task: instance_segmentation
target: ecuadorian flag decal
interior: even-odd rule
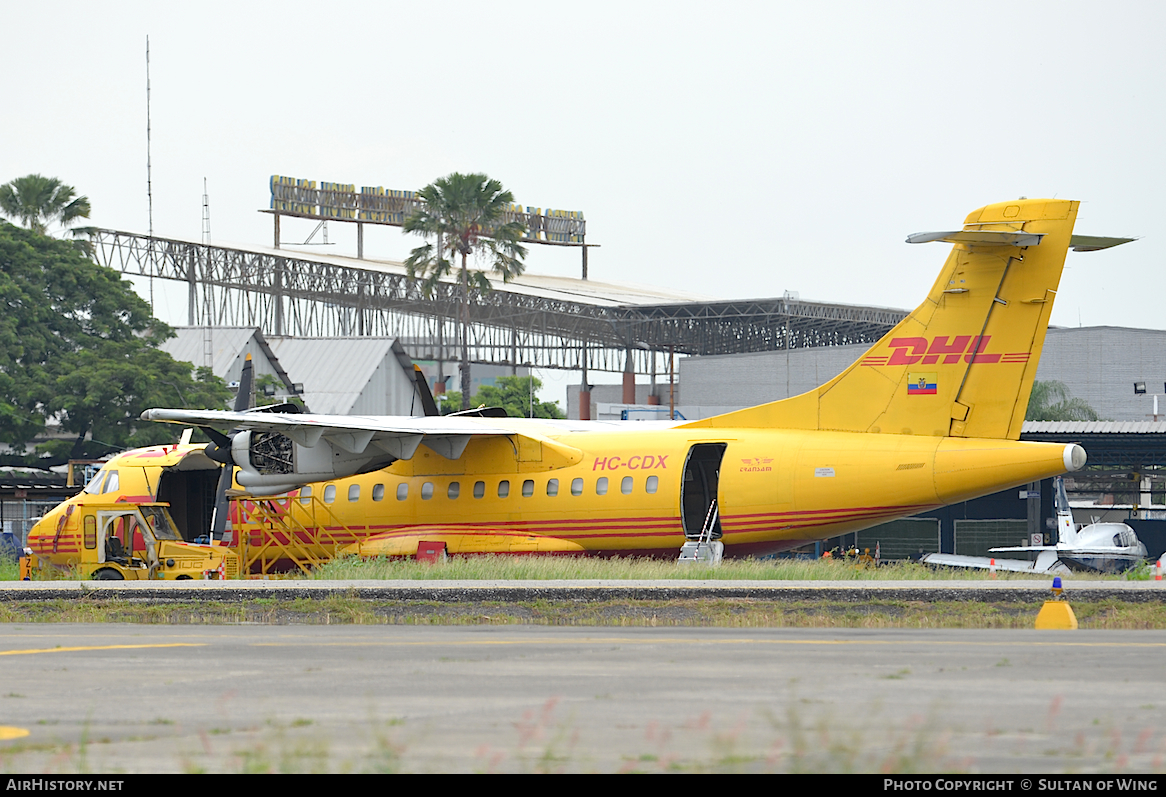
[[[908,372],[908,396],[933,395],[937,394],[937,372]]]

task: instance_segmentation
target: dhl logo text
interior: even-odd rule
[[[930,340],[923,337],[911,337],[893,338],[889,344],[891,355],[870,355],[862,358],[862,365],[869,366],[927,365],[940,363],[951,364],[961,362],[983,364],[1008,363],[1026,363],[1031,352],[995,353],[987,352],[992,336],[959,335],[954,337],[937,336]]]

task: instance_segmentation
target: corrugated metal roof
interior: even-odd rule
[[[257,327],[211,327],[210,338],[212,359],[211,366],[212,372],[224,378],[248,343],[256,335]],[[175,360],[188,362],[197,367],[206,366],[204,349],[207,328],[201,326],[176,328],[176,337],[163,342],[160,348],[170,354]]]
[[[1166,422],[1140,421],[1100,421],[1078,422],[1042,421],[1026,421],[1022,428],[1022,434],[1166,434]]]
[[[240,378],[243,364],[241,360],[245,352],[251,352],[259,374],[267,373],[268,366],[289,392],[293,389],[293,383],[259,329],[254,327],[214,327],[197,326],[175,328],[176,337],[164,342],[160,347],[177,360],[189,362],[198,367],[205,366],[208,332],[212,357],[211,367],[213,374],[229,381]],[[268,363],[262,367],[263,358]]]
[[[270,337],[267,341],[283,366],[295,380],[302,383],[305,389],[301,397],[314,414],[348,414],[377,369],[389,358],[394,368],[399,367],[392,349],[394,338],[380,337],[345,338],[312,338]]]

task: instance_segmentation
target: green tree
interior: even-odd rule
[[[457,412],[463,409],[462,393],[459,391],[447,391],[435,397],[435,400],[442,415],[446,415]]]
[[[554,419],[561,419],[565,417],[557,402],[540,401],[537,395],[542,386],[542,382],[533,376],[525,377],[498,377],[494,386],[482,385],[469,403],[473,407],[502,407],[510,417],[528,417]],[[452,391],[446,393],[441,406],[443,413],[456,412],[462,403],[460,393]]]
[[[1025,421],[1093,421],[1100,420],[1099,414],[1084,400],[1072,397],[1071,393],[1066,385],[1059,381],[1035,381],[1030,395],[1030,399],[1026,410]]]
[[[485,405],[504,408],[510,417],[526,417],[560,419],[564,417],[556,402],[546,402],[538,400],[537,393],[543,383],[533,376],[512,377],[498,377],[494,386],[482,385],[471,402],[473,406]]]
[[[469,408],[470,372],[468,341],[471,290],[480,295],[490,290],[490,282],[484,271],[471,269],[468,264],[470,255],[476,254],[487,259],[490,270],[507,282],[523,273],[526,250],[519,244],[526,230],[520,222],[503,222],[505,211],[514,200],[511,192],[503,189],[501,183],[482,174],[453,173],[434,182],[417,193],[425,203],[405,220],[404,231],[436,239],[436,244],[428,243],[412,250],[405,263],[409,277],[422,280],[422,292],[429,297],[440,282],[455,272],[454,258],[460,257],[457,275],[460,288],[459,336],[461,351],[461,393],[464,409]]]
[[[174,332],[150,315],[149,307],[115,271],[95,264],[66,242],[0,222],[0,357],[0,440],[20,450],[44,429],[50,418],[75,437],[72,443],[57,441],[40,449],[54,459],[107,453],[109,449],[173,441],[173,432],[164,425],[140,422],[137,416],[150,406],[223,407],[231,395],[223,383],[204,369],[195,375],[191,364],[177,362],[156,347]]]
[[[65,185],[55,178],[48,178],[38,174],[32,174],[12,180],[0,187],[0,211],[10,218],[16,219],[25,227],[38,233],[47,234],[49,223],[56,223],[65,228],[90,215],[90,205],[87,196],[77,196],[75,188]]]

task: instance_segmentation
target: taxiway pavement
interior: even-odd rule
[[[1154,771],[1166,767],[1166,705],[1161,678],[1166,631],[931,630],[340,626],[194,626],[14,624],[0,627],[0,727],[27,730],[29,735],[0,742],[0,763],[14,772],[317,771],[734,771],[923,771],[1033,772]]]

